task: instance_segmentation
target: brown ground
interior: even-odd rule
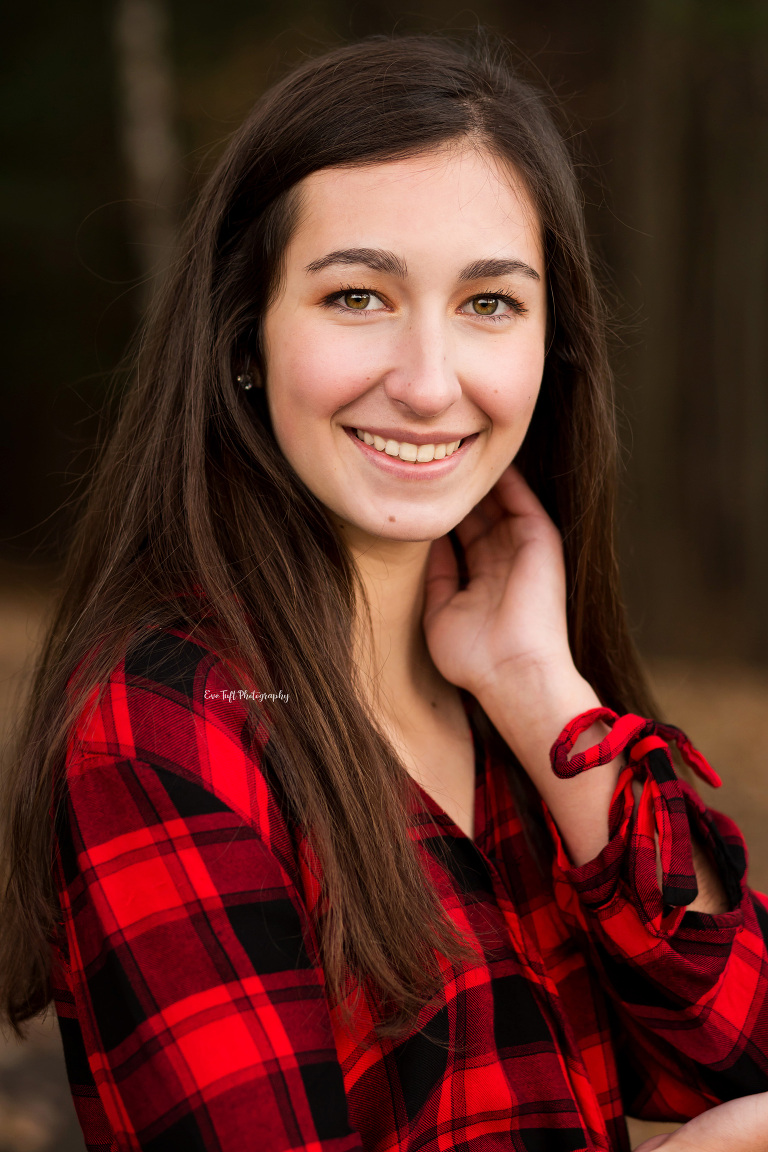
[[[734,817],[749,844],[751,884],[759,890],[768,891],[768,839],[765,822],[768,815],[768,755],[764,741],[764,727],[768,714],[768,674],[742,668],[669,661],[652,665],[652,676],[668,720],[683,728],[718,770],[725,783],[720,793],[700,786],[708,803]],[[24,1045],[0,1037],[0,1152],[83,1152],[83,1145],[68,1090],[56,1022],[50,1018],[36,1024]],[[0,592],[0,733],[6,730],[17,710],[24,677],[39,638],[48,600],[42,592],[17,587]],[[657,1132],[670,1130],[672,1126],[630,1123],[633,1145]]]

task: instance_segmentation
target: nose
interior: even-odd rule
[[[443,412],[461,396],[462,389],[455,365],[451,336],[439,318],[427,319],[422,316],[400,332],[395,351],[394,364],[384,379],[384,389],[388,397],[402,410],[423,418],[435,417]]]

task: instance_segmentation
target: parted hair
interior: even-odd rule
[[[2,844],[4,854],[0,938],[0,1010],[16,1031],[50,1001],[50,944],[59,916],[52,873],[51,796],[62,802],[67,736],[86,699],[121,660],[131,639],[147,628],[175,626],[205,638],[265,693],[287,690],[295,706],[270,710],[271,764],[321,863],[324,894],[317,929],[329,996],[341,1003],[353,988],[374,987],[382,1006],[380,1030],[397,1035],[440,985],[439,954],[458,962],[467,952],[426,877],[409,834],[408,773],[364,704],[349,640],[364,592],[354,566],[325,508],[293,471],[273,436],[263,389],[241,390],[234,379],[245,363],[264,376],[259,324],[281,281],[281,260],[296,222],[299,182],[321,168],[386,162],[465,140],[512,165],[540,216],[550,300],[550,335],[540,396],[517,462],[562,533],[567,567],[569,639],[577,668],[612,709],[651,714],[648,694],[627,628],[613,544],[617,450],[605,318],[587,246],[581,192],[550,98],[521,77],[510,47],[482,35],[458,41],[439,36],[372,37],[306,60],[267,91],[227,143],[189,215],[173,267],[131,351],[132,379],[90,479],[62,581],[60,597],[4,783]],[[521,806],[535,819],[524,774],[485,716],[478,717],[508,763]],[[260,703],[247,701],[258,721]]]

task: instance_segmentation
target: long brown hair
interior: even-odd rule
[[[322,505],[295,474],[275,443],[262,391],[242,392],[233,380],[246,355],[260,372],[259,322],[281,278],[281,260],[295,220],[297,182],[322,167],[389,161],[468,137],[514,166],[538,210],[544,237],[553,322],[540,398],[518,462],[563,533],[568,572],[570,637],[576,665],[606,703],[617,710],[649,711],[648,697],[624,618],[613,539],[616,445],[604,317],[588,254],[580,195],[569,155],[543,97],[519,77],[503,45],[428,37],[370,38],[303,63],[263,96],[226,148],[191,214],[180,256],[136,346],[134,380],[101,456],[71,550],[58,612],[41,661],[17,755],[7,776],[4,839],[7,865],[0,937],[0,1006],[16,1030],[49,1001],[49,942],[59,916],[52,879],[51,795],[62,772],[67,734],[84,697],[121,661],[130,638],[148,627],[175,625],[202,637],[213,620],[217,649],[251,674],[263,692],[286,690],[297,708],[272,709],[270,755],[291,806],[310,833],[322,865],[326,911],[317,924],[330,995],[341,998],[349,971],[377,988],[398,1026],[406,1025],[438,982],[435,952],[457,959],[463,949],[424,876],[408,832],[406,771],[360,700],[348,641],[361,593],[354,566]],[[89,653],[75,699],[67,699],[66,683]]]

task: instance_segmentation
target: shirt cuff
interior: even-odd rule
[[[692,832],[718,871],[731,911],[718,914],[700,914],[700,927],[736,930],[741,922],[740,906],[745,896],[746,848],[737,827],[726,817],[709,809],[687,782],[677,777],[670,746],[675,743],[687,765],[710,786],[719,787],[722,781],[680,729],[632,714],[619,715],[607,708],[596,708],[576,716],[559,735],[550,752],[552,770],[563,780],[625,755],[626,765],[621,771],[609,807],[609,841],[596,858],[578,867],[572,865],[551,813],[543,806],[555,847],[553,866],[556,897],[564,912],[570,912],[586,929],[597,920],[603,925],[631,905],[645,930],[660,937],[674,931],[698,894],[692,851]],[[599,744],[568,757],[578,737],[599,720],[610,726],[610,731]],[[637,800],[632,786],[637,779],[643,787]],[[657,838],[661,867],[661,887],[657,875]]]

